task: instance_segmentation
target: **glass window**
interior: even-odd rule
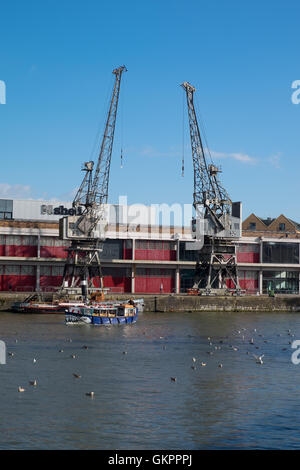
[[[245,271],[245,279],[258,280],[258,272],[256,271]]]
[[[120,277],[128,277],[131,275],[129,274],[128,273],[128,268],[122,268],[108,267],[104,267],[103,269],[102,267],[102,272],[103,276]]]
[[[141,276],[145,277],[147,275],[146,268],[136,268],[136,276],[139,277],[143,277]]]
[[[185,247],[185,242],[180,242],[179,249],[179,257],[180,261],[197,261],[198,257],[198,251],[196,250],[186,250]]]
[[[146,240],[139,240],[138,243],[139,241],[138,245],[139,245],[137,248],[144,250],[148,249],[148,241]]]
[[[264,271],[263,274],[263,293],[267,293],[273,290],[275,293],[288,294],[299,294],[299,273],[296,271]]]
[[[0,199],[0,211],[3,212],[11,212],[12,214],[13,208],[13,200]]]
[[[132,240],[130,239],[126,239],[125,242],[125,249],[132,249]]]
[[[40,275],[43,276],[51,276],[51,267],[49,266],[41,266],[40,269]]]
[[[287,243],[267,242],[263,242],[263,263],[270,263],[293,264],[299,264],[299,245],[296,243]]]
[[[29,246],[36,246],[37,244],[37,237],[35,236],[23,236],[22,245]]]
[[[52,276],[62,276],[63,274],[64,269],[63,266],[52,266]]]
[[[20,265],[6,265],[5,268],[5,274],[8,275],[19,275],[20,273]]]
[[[279,226],[279,231],[285,231],[285,223],[280,223]]]
[[[249,225],[249,230],[256,230],[256,223],[254,222],[250,222]]]
[[[35,272],[35,267],[30,265],[22,265],[21,268],[21,275],[29,275],[34,276]]]

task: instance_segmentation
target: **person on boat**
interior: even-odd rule
[[[128,303],[130,305],[136,306],[135,305],[135,303],[133,299],[131,298]]]

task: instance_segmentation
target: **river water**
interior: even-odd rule
[[[300,314],[284,313],[202,313],[142,313],[136,324],[115,326],[65,325],[62,315],[23,315],[7,313],[0,313],[0,339],[6,343],[7,351],[6,364],[0,365],[0,449],[112,449],[116,450],[145,449],[165,450],[228,449],[294,449],[300,447],[300,365],[293,365],[291,342],[300,338]],[[263,364],[257,364],[254,355],[263,355]],[[17,391],[19,386],[25,388],[24,392]],[[28,382],[35,380],[38,384],[34,386]],[[92,390],[94,397],[86,396]]]

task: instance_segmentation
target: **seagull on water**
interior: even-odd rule
[[[259,356],[253,355],[256,360],[256,363],[259,364],[263,364],[262,357],[263,359],[264,355]]]

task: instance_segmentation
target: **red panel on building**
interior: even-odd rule
[[[1,250],[5,253],[1,256],[20,257],[36,257],[37,255],[37,247],[35,246],[19,245],[5,245],[3,250]]]
[[[254,252],[250,252],[248,253],[237,253],[237,262],[244,263],[259,263],[259,253]]]
[[[104,276],[103,279],[103,284],[105,288],[109,288],[113,292],[130,292],[131,290],[131,279],[127,277],[122,277]],[[94,286],[95,287],[99,288],[100,286],[100,281],[99,277],[95,277],[93,282]]]
[[[169,261],[176,261],[176,251],[174,250],[157,250],[153,249],[149,250],[136,249],[135,252],[135,259],[138,260],[148,260]]]
[[[50,287],[60,287],[62,284],[62,276],[53,276],[41,275],[40,278],[40,286],[41,288]]]
[[[237,262],[244,263],[259,263],[260,261],[259,245],[249,244],[250,243],[246,244],[240,244],[237,248]]]
[[[127,249],[126,247],[123,251],[123,259],[128,259],[128,260],[132,259],[132,249]]]
[[[0,290],[7,291],[26,291],[26,290],[30,291],[35,289],[36,283],[36,278],[35,276],[31,276],[9,275],[3,275],[2,278],[2,289]]]
[[[135,293],[170,293],[174,292],[175,286],[175,274],[172,270],[168,269],[150,269],[138,268],[136,273],[135,282]]]
[[[52,258],[66,258],[67,256],[67,252],[64,247],[43,246],[42,246],[40,248],[40,257],[45,258],[49,257]]]

